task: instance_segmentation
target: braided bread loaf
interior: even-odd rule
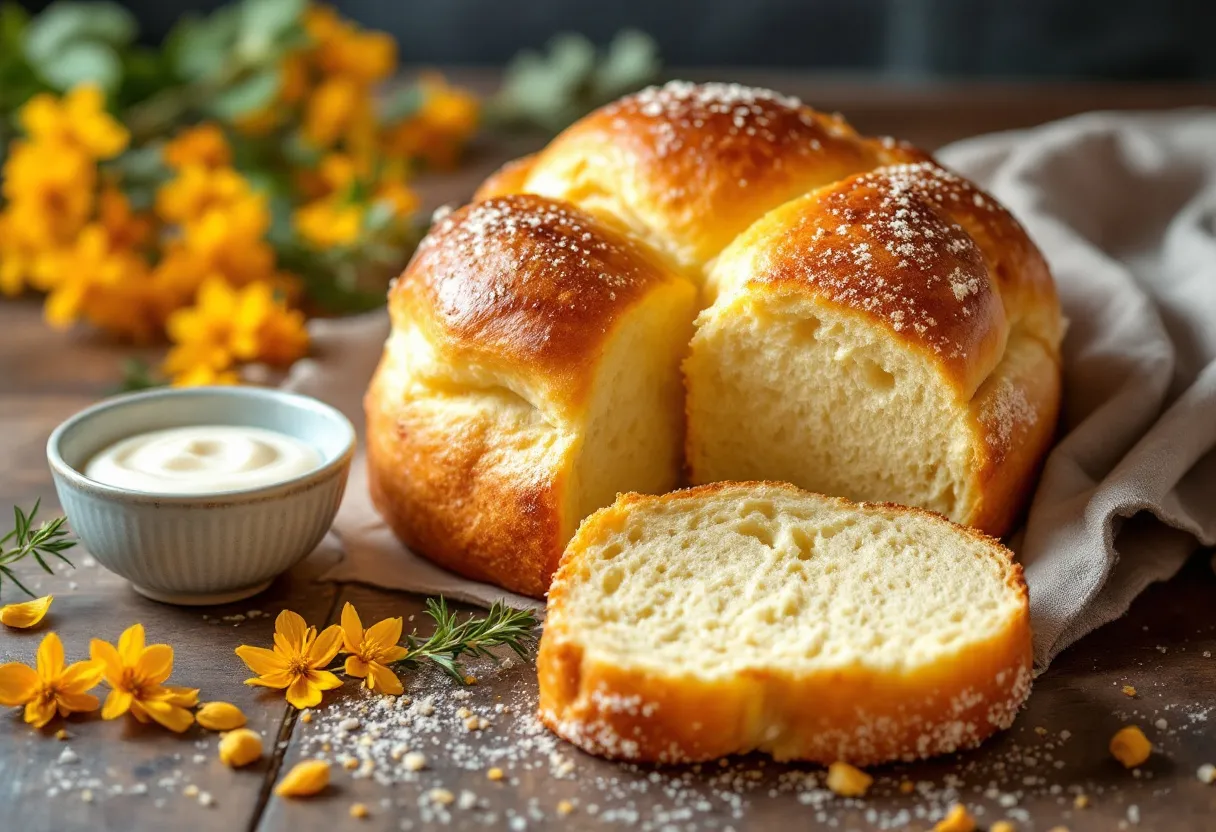
[[[1062,321],[1048,265],[1018,223],[990,197],[907,144],[861,137],[844,122],[772,92],[733,85],[672,83],[619,100],[574,124],[539,153],[508,165],[482,184],[473,204],[438,222],[389,296],[394,330],[367,398],[369,471],[374,501],[400,537],[421,553],[464,574],[535,596],[544,594],[563,548],[582,519],[621,492],[660,493],[685,481],[778,480],[834,495],[924,507],[997,536],[1006,533],[1022,509],[1053,433],[1059,398]]]

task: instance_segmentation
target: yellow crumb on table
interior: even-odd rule
[[[1123,694],[1129,697],[1135,697],[1137,693],[1136,688],[1130,685],[1124,685],[1121,690]]]
[[[491,767],[486,774],[488,780],[495,781],[501,781],[504,777],[504,773],[502,769],[498,767]]]
[[[359,762],[357,758],[349,756],[342,759],[342,766],[345,770],[352,771],[359,767]]]
[[[976,826],[974,818],[970,815],[962,804],[954,804],[943,819],[938,822],[933,828],[934,832],[974,832]]]
[[[838,795],[846,797],[859,797],[864,795],[872,783],[874,779],[861,770],[847,763],[838,761],[833,763],[828,768],[827,785],[829,789]]]
[[[306,709],[302,711],[299,718],[301,722],[306,724],[311,723],[312,719],[312,714],[311,710]]]
[[[902,780],[899,785],[899,792],[906,795],[912,794],[915,789],[915,784],[909,780]]]
[[[236,768],[251,764],[262,757],[263,751],[263,745],[260,736],[255,732],[246,728],[239,728],[225,733],[218,745],[218,751],[221,761],[230,767]]]
[[[350,817],[357,819],[366,819],[369,815],[369,811],[365,804],[361,803],[355,803],[350,806],[349,812]]]
[[[55,738],[61,741],[65,741],[71,736],[65,729],[61,728],[55,732]]]
[[[464,684],[469,685],[473,685],[477,684],[477,678],[471,675],[466,675],[464,678]]]
[[[567,800],[562,800],[557,804],[556,809],[557,813],[562,816],[566,816],[572,813],[575,807],[571,801]]]
[[[1109,747],[1111,754],[1127,768],[1133,768],[1145,762],[1151,754],[1152,747],[1150,742],[1138,726],[1132,725],[1119,730],[1112,738]]]
[[[1088,808],[1090,804],[1090,800],[1088,796],[1084,794],[1080,794],[1075,797],[1073,804],[1076,809],[1083,809]]]
[[[989,829],[989,832],[1016,832],[1016,827],[1012,822],[1005,820],[994,822]]]

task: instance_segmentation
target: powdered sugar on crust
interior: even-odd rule
[[[641,245],[613,231],[567,203],[531,195],[511,195],[472,204],[439,220],[419,247],[418,253],[393,291],[414,296],[407,302],[411,315],[424,308],[441,321],[444,330],[469,344],[527,358],[550,356],[555,359],[594,345],[587,333],[604,331],[615,315],[649,287],[669,278]]]
[[[951,176],[931,163],[888,166],[856,176],[790,206],[792,221],[771,241],[755,281],[793,281],[809,284],[833,301],[865,311],[886,322],[893,331],[917,338],[943,357],[961,358],[971,354],[988,329],[970,320],[994,310],[999,304],[978,244],[937,205],[953,192],[943,184]]]
[[[1025,388],[1013,383],[1009,378],[1003,377],[995,382],[995,389],[984,399],[979,418],[986,431],[986,441],[998,463],[1007,454],[1013,443],[1015,431],[1019,426],[1031,427],[1037,423],[1040,414],[1027,398]]]

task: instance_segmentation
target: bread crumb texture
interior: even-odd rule
[[[716,484],[655,498],[627,495],[586,521],[570,545],[551,591],[546,626],[538,658],[542,720],[560,735],[594,753],[615,758],[683,762],[760,749],[782,758],[860,764],[925,757],[971,746],[1011,723],[1030,688],[1030,651],[1025,589],[1020,570],[999,543],[925,512],[832,499],[776,484]]]
[[[934,832],[974,832],[977,823],[962,804],[955,804],[949,811],[946,816],[936,823],[933,828]]]
[[[836,794],[845,797],[862,797],[873,783],[873,778],[861,770],[847,763],[836,761],[829,766],[826,780],[828,788]]]

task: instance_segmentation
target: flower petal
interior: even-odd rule
[[[101,715],[103,719],[108,720],[116,718],[126,713],[131,707],[133,700],[132,694],[128,691],[115,689],[110,691],[106,698],[102,710]]]
[[[162,698],[172,704],[187,708],[191,708],[198,704],[199,698],[199,689],[194,689],[183,687],[167,686],[163,686],[158,694],[158,698]]]
[[[382,649],[396,645],[401,637],[403,626],[403,620],[400,616],[383,620],[368,629],[365,637],[368,642]]]
[[[135,700],[131,703],[130,712],[139,722],[147,724],[151,719],[150,718],[146,710],[144,709],[143,704],[140,700]]]
[[[0,623],[13,628],[29,628],[39,623],[47,612],[53,599],[52,594],[26,602],[6,605],[0,609]]]
[[[161,684],[168,678],[172,670],[174,655],[172,647],[166,644],[154,644],[145,648],[135,666],[137,671],[145,680],[154,684]]]
[[[358,652],[363,639],[363,628],[358,614],[351,602],[346,602],[343,608],[341,616],[341,625],[343,633],[344,648],[349,652]]]
[[[298,676],[287,689],[286,696],[288,702],[298,709],[302,709],[315,706],[321,702],[322,696],[321,688],[311,683],[307,676]]]
[[[145,632],[142,624],[136,623],[125,630],[120,637],[117,645],[117,649],[125,666],[135,666],[139,660],[145,645]]]
[[[251,686],[260,686],[275,689],[283,689],[289,687],[299,676],[295,673],[286,670],[247,679],[244,683]]]
[[[122,682],[124,670],[120,654],[112,644],[100,639],[92,639],[90,643],[90,656],[92,660],[102,665],[104,678],[111,687],[118,687]]]
[[[269,649],[248,645],[241,645],[235,649],[235,652],[254,673],[263,676],[286,671],[289,666],[281,654]]]
[[[186,730],[194,721],[194,717],[191,712],[164,699],[151,699],[142,701],[143,708],[156,722],[173,731],[180,733]]]
[[[25,704],[32,698],[36,691],[39,681],[39,677],[36,671],[22,663],[12,662],[0,665],[0,705],[7,706],[17,706]]]
[[[309,648],[306,659],[311,666],[315,668],[326,667],[336,655],[341,645],[343,632],[341,627],[335,624],[328,627],[317,636]]]
[[[31,700],[26,704],[24,714],[24,721],[36,728],[41,728],[57,715],[57,707],[54,699],[46,699],[38,698]]]
[[[103,673],[103,664],[89,660],[76,662],[69,666],[59,677],[58,686],[60,690],[65,690],[72,693],[82,693],[96,686],[101,680]]]
[[[310,682],[322,690],[331,690],[342,686],[342,681],[332,672],[321,670],[314,670],[309,675]]]
[[[368,664],[361,658],[355,655],[351,655],[346,658],[344,666],[344,672],[349,676],[357,678],[363,678],[367,676],[368,672]]]
[[[44,680],[57,678],[63,672],[64,662],[64,652],[62,643],[58,635],[54,632],[50,632],[43,639],[37,651],[37,670],[39,677]]]
[[[383,665],[376,662],[369,663],[370,674],[368,679],[369,687],[374,690],[378,690],[384,694],[397,695],[403,693],[403,686],[397,675]]]
[[[382,652],[380,661],[386,665],[404,660],[408,655],[408,649],[400,645],[396,645]]]
[[[307,629],[307,625],[303,617],[292,611],[284,609],[278,616],[275,624],[276,634],[280,634],[286,638],[287,642],[298,650],[304,639]]]
[[[97,710],[100,706],[100,702],[97,697],[87,693],[61,692],[56,696],[56,700],[60,714],[65,715],[72,712],[91,712]]]

